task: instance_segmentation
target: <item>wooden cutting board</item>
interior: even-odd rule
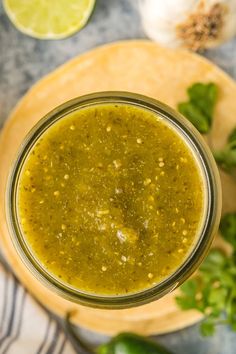
[[[71,303],[59,297],[39,283],[31,274],[20,260],[10,240],[5,219],[4,206],[4,198],[6,182],[10,167],[20,144],[28,131],[39,119],[56,106],[74,97],[97,91],[114,90],[120,90],[141,93],[158,99],[175,108],[178,102],[186,99],[186,88],[196,81],[207,82],[212,81],[218,84],[220,92],[217,104],[212,132],[210,139],[213,147],[220,147],[224,144],[227,134],[236,124],[236,84],[223,72],[211,63],[200,56],[185,51],[165,49],[150,41],[127,41],[110,44],[97,48],[70,61],[38,82],[23,98],[12,112],[3,129],[0,139],[0,236],[1,246],[9,262],[17,276],[31,293],[45,306],[50,310],[61,316],[65,316],[66,312],[73,310],[75,314],[73,318],[76,323],[91,330],[109,334],[113,334],[122,331],[133,331],[145,334],[160,334],[180,329],[192,324],[202,317],[195,311],[183,312],[178,309],[174,300],[176,293],[172,293],[157,301],[137,308],[121,310],[104,310],[88,308]],[[236,210],[236,183],[228,176],[222,173],[223,195],[223,211]]]

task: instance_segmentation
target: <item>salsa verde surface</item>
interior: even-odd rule
[[[54,276],[76,288],[93,294],[110,295],[132,293],[151,287],[171,274],[183,263],[196,241],[204,210],[204,187],[199,167],[190,149],[177,132],[159,117],[144,109],[125,104],[105,104],[84,108],[61,119],[52,125],[35,144],[25,162],[19,180],[17,199],[18,213],[22,230],[30,249],[41,264]]]

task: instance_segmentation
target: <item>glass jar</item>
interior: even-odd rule
[[[153,301],[172,291],[187,279],[198,267],[206,255],[209,249],[218,227],[220,217],[221,205],[221,191],[218,170],[213,157],[209,149],[201,136],[193,126],[183,117],[178,113],[164,104],[151,98],[136,94],[124,92],[103,92],[88,95],[74,99],[59,106],[42,118],[29,133],[24,140],[20,148],[15,162],[9,177],[6,196],[6,211],[9,230],[14,245],[20,257],[27,267],[39,281],[59,295],[70,301],[82,304],[88,306],[113,309],[116,308],[126,308],[136,306]],[[204,215],[200,232],[193,248],[187,258],[177,270],[162,281],[150,288],[145,289],[136,293],[116,296],[103,296],[94,294],[90,294],[75,288],[58,279],[40,264],[40,262],[34,255],[29,246],[20,227],[19,219],[17,209],[17,192],[20,173],[24,163],[33,146],[47,129],[56,122],[70,113],[74,112],[89,106],[96,106],[108,103],[131,105],[145,109],[157,115],[163,119],[174,128],[189,147],[197,160],[203,177],[206,198]]]

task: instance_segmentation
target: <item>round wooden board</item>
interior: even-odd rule
[[[223,145],[228,133],[236,123],[236,84],[224,73],[218,68],[200,56],[184,51],[174,51],[160,47],[156,44],[148,41],[125,41],[104,46],[91,51],[70,61],[37,83],[25,96],[19,103],[6,123],[0,138],[0,196],[1,200],[0,211],[0,239],[2,247],[8,260],[17,276],[32,294],[45,306],[50,310],[61,316],[65,316],[67,311],[75,311],[74,319],[75,323],[95,331],[112,334],[122,331],[133,331],[145,334],[160,334],[183,328],[198,321],[201,317],[196,311],[182,312],[176,306],[174,298],[177,293],[172,293],[153,303],[136,308],[124,310],[104,310],[88,308],[71,303],[59,297],[39,283],[31,274],[20,260],[13,247],[7,229],[4,210],[4,197],[7,177],[13,159],[19,146],[29,129],[45,114],[56,106],[74,97],[97,91],[114,90],[121,90],[141,93],[158,99],[175,108],[177,103],[186,99],[186,87],[197,81],[213,81],[219,85],[220,93],[216,109],[211,139],[213,146],[218,147]],[[228,176],[222,173],[223,195],[223,211],[236,210],[236,183]]]

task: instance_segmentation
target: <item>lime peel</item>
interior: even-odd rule
[[[42,0],[23,0],[19,2],[18,0],[3,0],[3,5],[8,16],[17,29],[26,34],[32,37],[40,39],[63,39],[73,34],[83,28],[87,22],[93,10],[96,0],[52,0],[48,1]]]

